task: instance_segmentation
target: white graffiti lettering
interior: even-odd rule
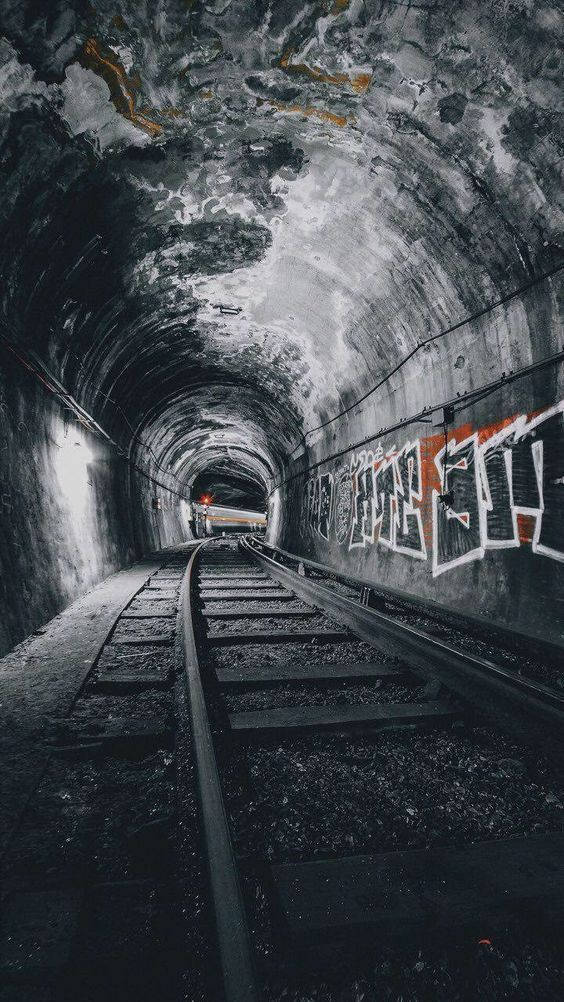
[[[349,550],[377,545],[390,552],[425,561],[430,550],[432,575],[436,576],[483,558],[488,551],[518,547],[529,540],[533,553],[564,562],[564,400],[530,419],[522,413],[492,434],[477,431],[458,442],[455,435],[431,456],[426,451],[427,472],[424,477],[421,440],[410,441],[398,449],[395,445],[352,453],[348,469],[322,473],[308,481],[304,495],[304,521],[326,541],[348,546]],[[424,509],[431,524],[426,535],[423,514]],[[520,517],[531,520],[528,524],[519,522]]]

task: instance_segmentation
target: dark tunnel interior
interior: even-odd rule
[[[209,491],[221,503],[269,509],[270,541],[454,607],[472,601],[490,619],[555,631],[550,596],[561,586],[563,509],[559,297],[562,257],[561,23],[550,2],[412,4],[351,0],[301,0],[284,4],[161,0],[156,6],[115,0],[34,3],[1,3],[1,303],[2,539],[2,650],[10,647],[93,584],[142,553],[190,537],[192,500]],[[505,478],[503,428],[516,441],[542,411],[545,471],[523,459],[523,478],[550,476],[540,501],[539,481],[520,491]],[[445,430],[450,450],[471,449],[471,477],[460,472],[468,457],[440,464]],[[365,472],[381,477],[367,501]],[[451,500],[446,518],[437,496]]]
[[[0,1002],[562,1002],[564,973],[564,675],[564,336],[562,320],[564,261],[564,8],[549,0],[0,0]]]
[[[197,501],[207,500],[216,505],[262,512],[266,510],[266,502],[265,493],[256,482],[249,476],[244,476],[228,467],[223,472],[222,463],[218,464],[212,468],[197,475],[192,484],[192,497]]]

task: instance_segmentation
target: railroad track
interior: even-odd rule
[[[497,724],[508,682],[482,670],[472,675],[466,651],[452,680],[436,651],[445,649],[444,637],[422,637],[423,630],[366,605],[366,592],[329,580],[318,565],[306,565],[262,543],[207,541],[191,553],[169,554],[127,601],[80,678],[71,706],[43,735],[45,762],[34,794],[24,807],[3,863],[0,972],[19,997],[50,999],[121,997],[176,1002],[182,997],[245,1002],[288,997],[272,985],[293,982],[299,999],[301,980],[338,962],[346,971],[361,972],[375,941],[417,943],[446,935],[483,935],[525,908],[539,925],[563,917],[564,880],[560,863],[564,841],[557,822],[552,764],[483,726],[484,685]],[[517,686],[509,717],[555,731],[559,704]],[[425,803],[450,784],[472,800],[478,782],[477,818],[452,800],[452,812],[463,812],[458,828],[427,819]],[[482,820],[508,784],[517,800],[499,830],[486,839]],[[534,784],[523,794],[516,792],[536,769]],[[502,770],[494,781],[481,775],[487,769]]]
[[[379,642],[383,637],[403,655],[408,654],[411,665],[431,677],[441,680],[450,690],[475,703],[481,711],[495,715],[499,722],[518,731],[524,726],[543,740],[549,735],[557,741],[564,740],[564,691],[562,680],[563,649],[552,643],[495,625],[491,626],[477,617],[446,612],[435,605],[379,585],[373,587],[354,577],[339,577],[328,567],[294,555],[258,540],[243,542],[245,550],[261,561],[278,582],[289,583],[305,600],[314,601],[329,614],[337,615],[370,642]],[[333,582],[340,582],[340,590],[334,592]]]
[[[271,983],[303,977],[305,971],[330,967],[336,956],[350,958],[351,971],[362,967],[374,941],[427,942],[440,936],[478,935],[511,921],[525,909],[539,923],[564,917],[563,833],[554,814],[506,835],[490,834],[479,812],[492,809],[500,776],[491,780],[491,765],[501,756],[501,779],[522,799],[523,770],[535,769],[535,751],[498,732],[499,724],[528,725],[533,743],[540,727],[556,736],[563,720],[560,693],[479,656],[365,604],[368,596],[345,586],[337,589],[307,576],[307,562],[292,557],[299,573],[288,567],[291,555],[248,539],[236,549],[209,548],[193,556],[183,585],[184,637],[193,742],[224,993],[228,1002],[274,997]],[[475,816],[465,838],[447,825],[442,835],[416,819],[425,813],[425,792],[407,784],[403,824],[379,820],[373,788],[384,789],[386,757],[401,756],[415,768],[438,747],[441,775],[427,774],[436,796],[443,775],[457,787],[474,784]],[[339,816],[339,798],[351,806],[360,834]],[[323,809],[336,824],[326,823]]]
[[[87,665],[77,664],[77,689],[60,717],[49,719],[37,738],[43,760],[35,788],[22,809],[2,860],[0,915],[0,996],[8,998],[62,1000],[114,997],[177,1002],[187,990],[197,994],[184,958],[205,953],[205,878],[194,858],[199,836],[194,797],[190,800],[189,739],[185,726],[181,647],[182,618],[178,612],[180,593],[190,553],[185,550],[164,555],[159,569],[156,561],[141,586],[127,600]],[[213,996],[214,983],[203,988]]]

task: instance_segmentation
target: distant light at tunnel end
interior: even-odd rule
[[[203,494],[200,498],[200,504],[205,505],[209,505],[213,502],[213,498],[211,495],[207,494]]]

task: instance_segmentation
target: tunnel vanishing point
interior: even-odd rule
[[[223,505],[268,512],[267,539],[274,545],[348,573],[562,643],[564,561],[564,345],[558,311],[564,261],[562,238],[562,11],[549,0],[393,2],[389,0],[160,0],[156,3],[10,0],[0,3],[1,239],[0,407],[0,653],[6,652],[96,583],[146,553],[191,538],[195,530],[193,504],[205,490]]]

